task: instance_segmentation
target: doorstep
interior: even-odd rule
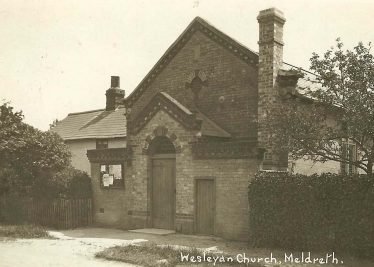
[[[144,229],[140,229],[128,230],[129,232],[140,233],[148,234],[163,235],[175,234],[175,231],[166,229],[147,228],[142,228]]]

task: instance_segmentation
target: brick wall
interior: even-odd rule
[[[256,126],[255,122],[257,114],[257,69],[253,65],[245,62],[234,55],[228,50],[209,38],[199,31],[196,31],[170,62],[147,88],[139,99],[132,106],[131,116],[134,117],[139,113],[156,93],[162,91],[166,92],[181,103],[188,107],[192,107],[193,95],[190,89],[186,88],[186,83],[189,79],[189,76],[197,70],[203,71],[207,78],[207,84],[200,90],[198,105],[200,110],[219,125],[231,133],[235,136],[244,137],[257,137]],[[222,96],[225,98],[223,104],[218,100]],[[200,52],[196,55],[197,47]]]
[[[203,176],[211,176],[215,178],[216,200],[215,234],[229,239],[246,239],[248,235],[248,212],[247,189],[249,180],[257,170],[258,163],[254,160],[245,159],[215,160],[193,160],[190,142],[194,141],[195,133],[187,130],[163,111],[159,111],[136,136],[130,136],[129,140],[134,152],[131,174],[127,179],[131,181],[127,191],[131,195],[130,202],[128,228],[150,227],[150,194],[148,189],[149,179],[149,157],[142,152],[148,136],[159,126],[167,127],[169,133],[178,136],[176,141],[181,147],[181,152],[176,154],[176,213],[175,224],[176,230],[185,233],[194,233],[194,210],[195,178]],[[185,86],[193,73],[198,70],[206,75],[207,81],[199,93],[197,104],[198,108],[211,119],[236,137],[257,138],[257,103],[258,99],[257,80],[257,69],[253,64],[249,64],[243,61],[199,31],[196,31],[169,63],[147,88],[131,108],[131,118],[135,118],[157,92],[164,91],[192,110],[195,106],[191,89]]]
[[[128,200],[129,196],[128,192],[129,182],[125,179],[125,188],[112,188],[108,189],[100,187],[100,163],[91,163],[91,179],[93,194],[93,217],[95,225],[118,227],[127,227]],[[126,172],[126,165],[123,161],[125,168],[125,174]]]

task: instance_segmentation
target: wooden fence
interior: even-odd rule
[[[18,221],[21,220],[28,223],[41,225],[58,229],[71,229],[86,226],[92,224],[92,203],[91,199],[57,199],[49,201],[26,198],[17,198],[17,200],[13,199],[5,199],[2,204],[2,211],[7,210],[8,216],[12,216],[11,213],[12,208],[15,204],[14,201],[18,201],[17,205]]]

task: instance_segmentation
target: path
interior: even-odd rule
[[[3,241],[0,242],[0,266],[3,267],[51,267],[71,267],[75,266],[84,267],[117,267],[115,266],[129,267],[135,265],[99,259],[94,258],[95,253],[109,247],[116,245],[127,245],[133,243],[141,242],[146,240],[123,240],[103,238],[70,238],[57,233],[56,235],[62,239],[22,239]]]

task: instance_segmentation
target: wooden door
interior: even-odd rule
[[[214,179],[197,179],[196,182],[196,231],[198,234],[213,235],[214,233],[215,202],[214,193]]]
[[[165,229],[169,229],[174,230],[175,204],[175,159],[169,159],[153,159],[152,162],[152,223],[154,228]]]

